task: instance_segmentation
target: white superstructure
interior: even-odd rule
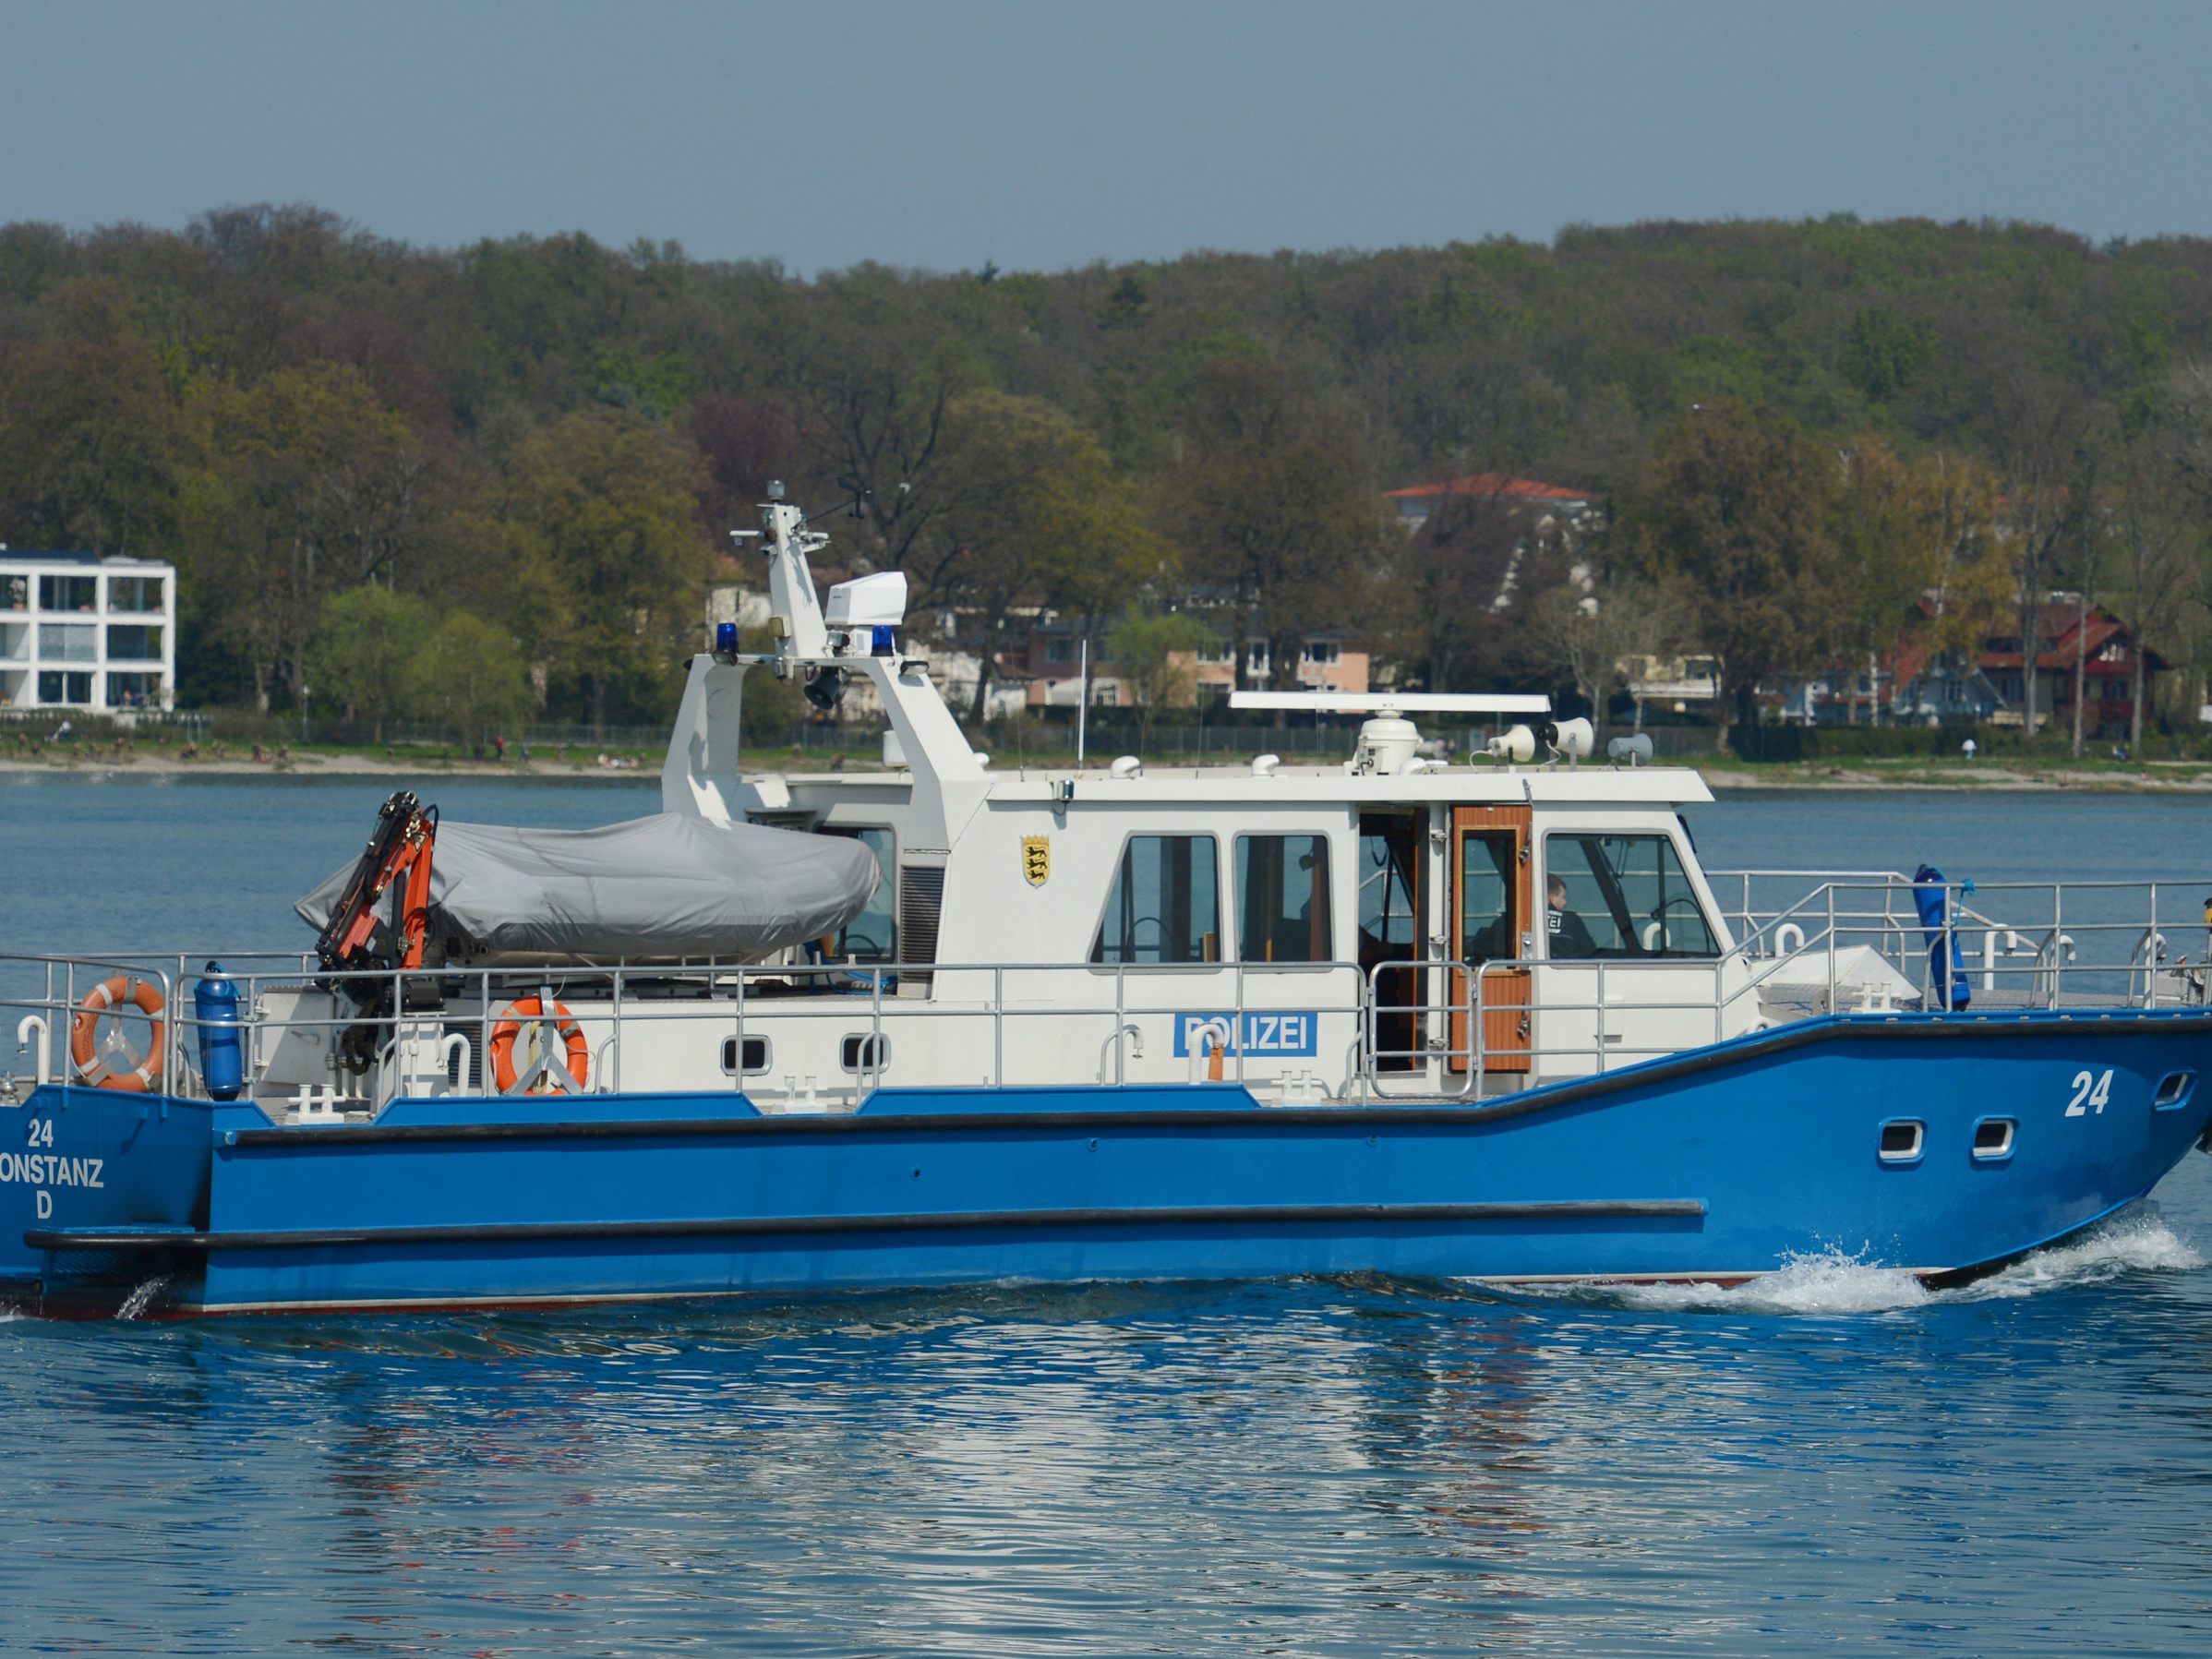
[[[780,501],[763,510],[778,648],[772,655],[703,655],[694,660],[662,779],[666,810],[864,839],[885,872],[875,908],[823,948],[821,960],[846,963],[892,1005],[869,1027],[890,1034],[884,1081],[1186,1081],[1221,1061],[1276,1098],[1348,1099],[1383,1071],[1409,1094],[1499,1090],[1754,1028],[1759,998],[1726,994],[1748,978],[1677,811],[1712,798],[1695,772],[1577,763],[1591,749],[1587,724],[1546,725],[1544,697],[1249,694],[1240,703],[1369,714],[1345,763],[1292,766],[1263,753],[1232,764],[1156,770],[1129,756],[1095,770],[1006,767],[972,750],[920,663],[899,649],[903,580],[868,576],[818,601],[807,559],[823,542]],[[824,707],[855,683],[868,685],[889,716],[886,774],[745,775],[739,766],[739,713],[746,677],[765,672],[799,683]],[[1410,714],[1442,709],[1529,717],[1533,724],[1470,765],[1425,760]],[[865,1081],[827,1050],[788,1068],[780,1052],[747,1088],[761,1099]],[[1484,964],[1483,1039],[1470,1032],[1474,966]],[[1535,1041],[1532,997],[1553,1028]]]
[[[141,712],[165,712],[174,708],[176,601],[175,568],[168,563],[72,552],[14,552],[0,547],[0,709],[59,709],[114,715],[127,719]]]

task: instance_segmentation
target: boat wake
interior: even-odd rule
[[[1776,1271],[1734,1287],[1705,1284],[1605,1285],[1587,1283],[1530,1288],[1526,1292],[1539,1299],[1565,1297],[1641,1310],[1827,1316],[1889,1312],[1920,1307],[2019,1298],[2105,1283],[2132,1274],[2188,1271],[2206,1266],[2205,1256],[2170,1229],[2152,1208],[2116,1218],[2063,1244],[2036,1252],[1986,1278],[1950,1289],[1931,1290],[1908,1271],[1869,1265],[1861,1254],[1832,1249],[1791,1257]]]
[[[2022,1297],[2055,1290],[2103,1283],[2132,1273],[2188,1271],[2206,1266],[2206,1256],[2169,1228],[2154,1208],[2146,1207],[2107,1222],[2081,1238],[2033,1254],[1985,1280],[1942,1293],[1942,1299],[1968,1301]]]
[[[120,1320],[133,1320],[142,1317],[155,1298],[170,1280],[167,1274],[157,1274],[142,1281],[133,1289],[117,1309],[115,1317]]]

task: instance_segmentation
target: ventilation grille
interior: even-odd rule
[[[912,967],[933,964],[936,957],[945,871],[939,867],[902,866],[899,892],[899,956],[906,969],[904,978],[926,987],[932,977],[925,972],[912,972]]]

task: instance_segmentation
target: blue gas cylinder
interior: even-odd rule
[[[194,990],[194,1010],[198,1037],[199,1067],[210,1098],[219,1100],[234,1100],[244,1089],[244,1074],[238,987],[212,959]]]
[[[1914,875],[1914,900],[1929,949],[1929,985],[1938,1008],[1965,1010],[1971,1002],[1971,987],[1965,972],[1963,955],[1955,929],[1946,925],[1947,884],[1942,870],[1922,863]],[[1968,894],[1974,890],[1971,880],[1964,887]]]

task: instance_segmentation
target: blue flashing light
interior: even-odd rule
[[[739,649],[739,628],[736,622],[725,621],[716,623],[715,631],[715,649],[717,654],[734,655]]]
[[[889,625],[874,625],[872,629],[872,655],[879,656],[887,656],[895,654],[894,629]]]

